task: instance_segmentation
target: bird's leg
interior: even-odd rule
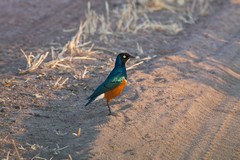
[[[109,102],[107,100],[108,111],[109,109],[109,115],[111,115],[112,114],[111,109],[109,105]]]

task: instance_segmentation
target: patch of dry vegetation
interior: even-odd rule
[[[208,14],[210,14],[209,13],[211,6],[210,4],[210,0],[186,0],[183,2],[185,2],[183,6],[182,7],[181,13],[179,17],[184,23],[194,24],[199,18],[200,16],[204,16]]]
[[[6,149],[2,150],[0,150],[2,155],[3,154],[5,155],[4,159],[2,156],[2,160],[8,160],[12,159],[23,160],[22,156],[21,155],[21,151],[25,150],[25,148],[21,145],[16,144],[15,140],[10,138],[7,136],[2,139],[0,139],[1,144],[7,146],[12,146],[10,147],[6,147]]]
[[[21,48],[21,51],[24,55],[27,61],[27,66],[25,70],[20,70],[20,74],[23,74],[28,72],[32,72],[36,70],[43,62],[46,58],[48,56],[49,52],[43,53],[45,54],[37,53],[37,55],[35,55],[31,52],[29,53],[25,53]]]
[[[53,48],[51,52],[52,56],[52,60],[51,61],[46,63],[45,66],[46,67],[54,68],[56,67],[60,67],[66,69],[72,67],[68,64],[70,63],[63,64],[63,62],[71,62],[74,60],[97,60],[94,58],[90,58],[86,56],[78,56],[81,55],[88,55],[94,53],[93,49],[94,45],[91,41],[86,42],[84,41],[84,37],[83,30],[85,29],[86,23],[83,26],[82,22],[79,27],[77,34],[72,38],[73,39],[66,44],[65,44],[61,51],[57,53],[56,53]]]
[[[210,0],[143,0],[135,1],[137,0],[130,1],[126,4],[122,6],[124,7],[115,9],[110,12],[109,6],[107,2],[105,4],[106,12],[106,16],[97,13],[91,9],[91,2],[88,3],[88,10],[86,14],[86,29],[84,33],[93,35],[97,33],[104,34],[113,34],[125,32],[129,32],[136,33],[139,31],[154,31],[158,30],[164,32],[175,35],[183,30],[182,23],[195,23],[200,16],[208,14],[210,6]],[[169,22],[165,23],[155,20],[150,20],[148,13],[162,10],[167,10],[174,14],[178,16],[181,23],[175,21],[171,22],[171,17],[169,17]]]
[[[97,14],[94,10],[91,9],[91,4],[89,1],[88,6],[88,10],[86,16],[86,27],[84,33],[93,35],[97,33],[102,34],[112,34],[123,33],[127,32],[136,33],[139,31],[144,31],[148,32],[149,31],[158,30],[172,34],[176,34],[182,31],[182,26],[177,23],[174,22],[169,24],[164,24],[158,21],[151,21],[147,14],[148,12],[152,12],[154,8],[150,8],[151,4],[150,6],[148,2],[143,3],[144,8],[137,7],[137,2],[135,1],[128,1],[128,3],[124,5],[120,8],[114,10],[110,13],[109,5],[106,1],[105,5],[106,11],[106,16]],[[174,10],[173,7],[169,6],[165,4],[165,8],[169,10]]]
[[[168,34],[175,35],[183,30],[183,23],[193,24],[198,20],[199,16],[208,14],[211,0],[144,0],[132,1],[128,0],[127,3],[114,9],[110,9],[108,2],[105,2],[105,14],[100,14],[90,8],[92,3],[88,2],[87,11],[85,15],[85,20],[80,25],[77,33],[72,39],[63,46],[61,50],[53,48],[51,50],[51,60],[47,62],[43,63],[49,54],[49,52],[43,53],[38,53],[35,55],[31,52],[27,54],[22,49],[21,51],[24,55],[27,61],[27,66],[25,70],[21,70],[20,73],[32,72],[41,66],[49,68],[72,69],[72,62],[75,60],[97,60],[94,58],[87,57],[102,47],[96,47],[92,41],[85,41],[91,35],[98,35],[100,41],[107,42],[110,40],[108,35],[114,35],[126,33],[131,33],[136,34],[139,32],[143,32],[160,31]],[[162,11],[165,10],[178,17],[178,21],[172,21],[170,17],[168,23],[157,20],[149,19],[149,13]],[[136,42],[139,54],[143,54],[143,48]],[[114,38],[114,36],[110,37],[110,38]]]
[[[73,37],[71,41],[70,41],[62,47],[61,51],[56,50],[56,52],[54,48],[51,49],[51,60],[42,64],[49,54],[49,52],[43,53],[37,53],[35,56],[32,52],[28,53],[24,52],[21,48],[21,51],[24,55],[26,59],[27,63],[27,65],[26,69],[22,70],[20,70],[20,74],[22,74],[35,71],[37,69],[42,65],[44,66],[42,67],[52,68],[56,68],[67,69],[72,68],[70,64],[74,60],[96,60],[95,58],[91,58],[86,56],[78,56],[81,55],[88,55],[93,53],[96,52],[92,50],[94,46],[94,45],[91,41],[85,42],[84,41],[83,35],[83,30],[85,27],[85,25],[80,24],[79,30],[78,30],[77,34]]]
[[[67,78],[63,80],[62,81],[62,77],[60,77],[60,79],[59,77],[55,83],[54,82],[53,89],[60,89],[64,88],[64,84],[68,81],[69,78]]]

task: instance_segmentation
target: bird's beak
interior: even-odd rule
[[[129,55],[129,58],[137,58],[131,55]]]

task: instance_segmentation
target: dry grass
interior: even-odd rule
[[[69,147],[69,145],[62,147],[61,147],[57,144],[56,143],[56,148],[51,149],[51,153],[52,151],[54,155],[58,155],[62,152],[61,151]]]
[[[142,24],[137,26],[133,32],[135,33],[139,31],[139,30],[148,31],[162,31],[172,35],[176,35],[177,34],[183,30],[183,28],[181,24],[177,23],[162,24],[161,22],[154,21],[150,21],[149,17],[146,15],[144,15],[144,19],[145,18],[143,23]]]
[[[88,55],[94,52],[94,44],[90,41],[84,42],[88,37],[86,36],[91,35],[100,34],[100,40],[107,42],[109,38],[105,35],[111,35],[119,33],[129,32],[136,33],[140,31],[150,32],[153,31],[158,31],[165,32],[169,34],[173,35],[177,34],[183,30],[182,24],[178,22],[173,22],[163,23],[159,21],[150,20],[147,13],[162,10],[168,10],[174,14],[178,14],[179,19],[185,23],[189,23],[191,24],[195,23],[199,16],[207,14],[210,5],[208,0],[147,0],[139,1],[144,7],[140,8],[136,6],[136,0],[130,1],[121,8],[119,8],[112,11],[110,10],[108,2],[105,2],[105,15],[98,14],[93,10],[91,8],[91,4],[92,3],[88,2],[88,7],[87,11],[85,15],[86,19],[84,23],[80,23],[78,31],[71,41],[64,45],[59,53],[56,53],[54,49],[51,50],[52,60],[49,62],[45,63],[45,67],[55,68],[56,67],[63,69],[68,69],[72,68],[71,63],[74,60],[96,60],[85,56],[77,56],[81,54]],[[27,69],[21,72],[25,73],[29,71],[30,72],[35,70],[41,65],[48,54],[48,52],[44,54],[39,54],[35,57],[31,52],[28,56],[23,50],[22,52],[27,60]],[[137,43],[137,48],[140,53],[144,53],[142,49]],[[116,24],[115,26],[112,24]]]
[[[105,2],[105,14],[102,15],[91,9],[91,4],[92,3],[88,2],[88,8],[86,14],[85,13],[86,18],[84,22],[80,23],[78,31],[74,37],[70,41],[64,45],[60,51],[58,49],[52,48],[50,53],[51,53],[52,60],[48,62],[43,65],[44,67],[53,68],[58,68],[66,70],[74,68],[71,66],[73,60],[97,60],[86,56],[91,54],[96,52],[96,48],[92,42],[93,41],[85,41],[89,35],[94,35],[99,34],[99,39],[104,42],[108,42],[109,40],[107,35],[112,35],[120,33],[130,32],[135,34],[139,32],[145,32],[158,31],[167,33],[172,35],[176,35],[183,30],[182,23],[188,23],[192,24],[196,22],[200,15],[206,15],[210,7],[210,0],[139,0],[138,3],[140,3],[142,7],[137,6],[137,0],[128,0],[126,4],[121,7],[116,8],[118,9],[110,10],[108,2]],[[45,60],[49,53],[39,54],[35,55],[32,53],[28,54],[21,50],[25,57],[27,61],[27,66],[25,70],[20,71],[20,73],[25,73],[35,71]],[[150,19],[148,13],[158,11],[162,11],[160,10],[165,10],[169,11],[173,14],[177,14],[179,18],[179,22],[169,20],[167,23],[165,21],[164,23],[159,21]],[[137,42],[137,49],[139,53],[143,53],[143,49],[142,49]],[[84,56],[78,56],[83,54]]]
[[[77,137],[80,137],[81,135],[81,128],[78,128],[77,132],[75,133],[73,133],[71,134]]]
[[[211,7],[210,2],[210,0],[185,0],[182,6],[182,8],[180,12],[178,12],[179,16],[179,20],[180,18],[184,23],[193,24],[198,20],[200,16],[204,16],[208,14]]]
[[[64,57],[60,59],[53,60],[44,64],[46,67],[53,68],[57,68],[64,69],[64,70],[72,68],[72,66],[67,62],[70,62],[74,60],[96,60],[96,58],[92,58],[84,56],[82,57],[77,56],[75,57],[67,56],[69,57]],[[65,64],[62,62],[66,62]]]
[[[140,31],[148,31],[146,32],[153,31],[160,31],[172,34],[176,34],[182,31],[182,26],[177,23],[173,23],[163,24],[162,22],[158,21],[151,21],[147,14],[148,12],[152,12],[158,10],[166,9],[175,12],[175,8],[168,5],[161,1],[149,1],[143,2],[143,4],[144,8],[138,8],[135,1],[129,1],[127,5],[121,10],[119,12],[120,17],[118,21],[117,31],[124,32],[131,32],[136,33]]]
[[[136,27],[137,29],[139,18],[138,11],[136,6],[136,2],[134,1],[128,1],[128,4],[123,7],[124,8],[120,10],[118,14],[120,15],[117,24],[117,30],[115,31],[124,32],[130,32],[135,30]]]
[[[43,64],[44,60],[46,59],[49,54],[49,52],[43,53],[45,54],[39,53],[38,52],[35,56],[32,52],[28,53],[24,52],[21,48],[21,51],[26,59],[27,63],[27,66],[25,70],[20,70],[20,74],[22,74],[35,71],[41,65],[48,68],[57,68],[55,67],[67,70],[65,69],[70,69],[73,67],[70,65],[73,60],[97,60],[94,58],[90,58],[86,56],[78,56],[81,55],[88,55],[96,52],[94,51],[93,50],[94,44],[90,41],[85,42],[85,35],[82,30],[86,31],[86,28],[87,22],[83,23],[85,24],[80,23],[79,29],[75,36],[69,42],[63,46],[60,52],[56,52],[54,47],[51,48],[51,60]]]
[[[70,69],[73,67],[70,65],[73,60],[97,60],[94,58],[90,58],[86,56],[78,56],[81,55],[88,55],[96,52],[94,51],[93,50],[94,44],[90,41],[85,42],[84,39],[85,39],[84,35],[83,30],[85,30],[87,25],[87,22],[83,23],[85,24],[80,23],[79,29],[75,36],[72,38],[73,39],[66,44],[65,44],[61,51],[62,52],[56,53],[53,48],[51,51],[52,59],[50,62],[45,63],[45,67],[53,68]]]
[[[47,52],[44,54],[39,54],[39,53],[36,55],[34,55],[31,51],[29,54],[25,53],[21,48],[21,51],[24,55],[27,61],[27,66],[25,70],[20,70],[20,74],[23,74],[28,72],[32,72],[36,70],[43,62],[46,58],[48,56],[49,52]]]
[[[174,11],[174,9],[167,5],[162,2],[158,2],[153,6],[158,8],[159,9],[146,7],[147,6],[152,3],[148,2],[144,3],[144,8],[142,9],[137,8],[136,3],[135,1],[128,1],[128,4],[121,10],[120,10],[118,14],[120,15],[117,25],[117,31],[122,32],[129,32],[136,33],[140,31],[146,31],[144,32],[155,31],[160,31],[172,34],[176,34],[182,31],[182,26],[174,22],[175,23],[164,24],[158,21],[151,21],[147,14],[147,12],[151,12],[154,10],[166,9],[169,10]],[[158,7],[161,6],[160,8]]]
[[[91,4],[92,3],[88,2],[88,9],[85,15],[86,19],[84,25],[85,23],[86,29],[85,27],[85,32],[88,34],[94,35],[97,31],[99,18],[97,13],[93,10],[91,10]]]
[[[66,44],[65,45],[62,50],[58,55],[58,59],[64,59],[64,54],[67,54],[71,55],[66,57],[73,57],[73,55],[80,54],[90,54],[95,52],[92,50],[94,46],[91,41],[86,42],[85,43],[84,38],[85,40],[83,31],[87,29],[86,27],[88,22],[83,23],[85,24],[80,23],[79,29],[77,33],[72,39],[71,41],[70,41]]]
[[[12,140],[13,145],[17,154],[17,158],[18,160],[22,160],[22,159],[19,153],[18,149],[14,140]]]
[[[147,13],[162,10],[167,10],[178,16],[180,20],[184,23],[189,23],[194,24],[200,15],[207,15],[208,11],[210,5],[209,0],[147,0],[139,1],[143,7],[141,8],[136,6],[136,0],[131,1],[129,0],[127,4],[120,8],[114,10],[110,13],[109,5],[106,1],[105,5],[106,11],[106,16],[97,14],[94,10],[91,9],[91,2],[88,3],[88,10],[86,14],[86,20],[84,24],[86,24],[85,33],[93,35],[97,33],[104,34],[114,34],[118,33],[129,32],[136,33],[140,31],[160,31],[175,35],[183,30],[182,24],[178,22],[171,22],[170,18],[168,23],[163,23],[159,21],[150,20]],[[112,25],[116,23],[116,26]],[[105,37],[101,39],[107,39]]]
[[[136,58],[139,58],[138,62],[126,68],[128,70],[134,69],[145,62],[150,60],[156,57],[157,56],[148,56],[140,59],[139,57]]]
[[[171,0],[145,0],[147,1],[142,1],[142,5],[143,5],[146,10],[147,8],[147,10],[152,12],[156,11],[165,10],[163,9],[167,10],[172,11],[170,12],[177,13],[175,12],[180,10],[179,9],[178,7],[174,7],[174,6],[166,3],[170,2],[174,2]],[[180,3],[177,1],[175,2],[173,3]]]
[[[110,16],[109,6],[108,2],[105,2],[106,14],[106,16],[97,14],[94,10],[91,9],[91,4],[92,3],[88,2],[88,9],[85,15],[86,19],[84,23],[85,27],[84,29],[84,33],[92,35],[95,35],[97,33],[107,34],[111,34],[112,32],[112,26],[110,18]]]
[[[68,80],[69,78],[64,79],[63,81],[61,76],[60,79],[59,77],[55,83],[54,82],[53,89],[60,89],[64,88],[64,86]]]
[[[106,11],[106,16],[97,14],[95,11],[91,10],[91,5],[89,1],[88,6],[88,10],[86,14],[86,26],[85,33],[93,35],[96,33],[105,34],[110,34],[122,32],[129,32],[136,33],[139,31],[160,31],[172,34],[177,34],[183,30],[182,24],[179,24],[179,22],[163,23],[159,21],[153,21],[149,19],[147,14],[150,12],[165,10],[172,12],[172,14],[176,14],[183,23],[187,23],[194,24],[199,17],[200,16],[208,14],[210,6],[210,0],[146,0],[138,1],[143,7],[141,8],[136,6],[136,0],[131,1],[129,0],[127,4],[120,8],[114,10],[110,13],[109,5],[106,1],[105,5]],[[115,28],[113,24],[116,24]],[[168,20],[171,21],[171,19]]]
[[[138,42],[137,45],[138,54],[140,54],[140,55],[144,53],[142,46],[138,45],[140,44]]]
[[[94,44],[90,41],[85,41],[86,38],[87,40],[87,35],[90,34],[95,34],[97,30],[98,25],[99,17],[96,12],[91,10],[91,4],[89,1],[88,6],[88,10],[86,14],[86,20],[84,23],[80,23],[78,31],[74,37],[69,41],[65,44],[59,52],[59,49],[51,48],[51,54],[52,60],[43,64],[44,67],[51,68],[57,68],[66,70],[68,69],[72,69],[72,65],[71,64],[73,60],[97,60],[94,58],[90,58],[86,56],[78,56],[81,55],[88,55],[96,52],[92,49],[94,48]],[[31,72],[35,70],[41,65],[48,55],[48,51],[44,56],[39,54],[35,57],[31,52],[28,56],[22,49],[21,51],[24,55],[27,61],[27,69],[20,72],[20,73],[24,73]],[[107,28],[110,28],[109,10],[108,3],[106,3],[107,15],[107,20],[104,19],[104,17],[100,17],[102,26],[100,29],[102,33],[108,33]],[[55,87],[59,88],[58,85],[62,85],[57,82],[54,86],[55,89]],[[82,76],[85,76],[86,72],[85,74]]]
[[[21,150],[25,150],[22,145],[17,144],[14,139],[9,138],[9,136],[7,136],[0,139],[0,141],[1,145],[5,146],[9,146],[3,149],[2,147],[0,151],[1,152],[1,156],[0,154],[1,159],[2,160],[10,160],[14,159],[18,160],[22,160],[24,159],[21,154]],[[4,155],[5,158],[1,157],[4,153],[5,157]],[[8,147],[11,146],[13,147]]]

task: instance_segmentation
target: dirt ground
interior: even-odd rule
[[[25,1],[21,0],[11,0],[0,2],[0,89],[0,159],[16,159],[20,157],[27,159],[147,159],[240,159],[240,37],[240,1],[236,0],[218,2],[212,8],[212,13],[199,19],[196,24],[184,26],[184,31],[177,35],[166,35],[160,32],[142,33],[119,38],[111,47],[116,50],[134,50],[133,41],[138,41],[145,51],[141,57],[154,57],[128,72],[128,85],[122,96],[113,101],[111,105],[116,116],[107,116],[108,111],[104,100],[84,108],[87,98],[113,67],[113,62],[108,59],[114,60],[116,55],[108,53],[87,55],[99,61],[80,60],[74,67],[76,71],[81,73],[87,65],[90,71],[84,79],[75,79],[72,71],[67,72],[55,69],[40,68],[34,72],[23,75],[19,75],[19,69],[26,68],[26,61],[20,49],[29,51],[48,50],[53,42],[66,43],[74,34],[76,30],[72,32],[63,32],[64,29],[78,28],[80,18],[84,17],[87,1],[67,0],[51,0],[44,2],[40,0]],[[52,89],[52,85],[61,76],[69,79],[64,89]],[[101,11],[101,1],[92,2],[92,8]],[[118,5],[119,1],[110,1],[110,6]],[[132,60],[127,65],[131,65],[138,60]],[[80,128],[80,136],[75,135]]]

